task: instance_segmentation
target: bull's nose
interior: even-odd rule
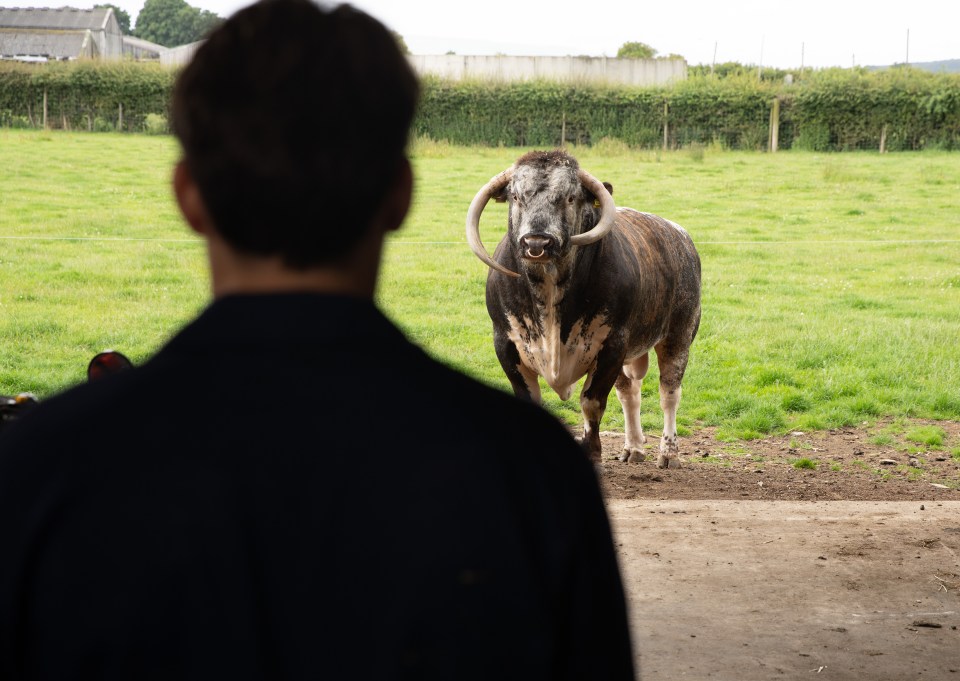
[[[520,238],[520,243],[525,257],[532,259],[541,259],[547,257],[547,250],[551,248],[554,243],[554,239],[548,236],[534,235],[526,235]]]

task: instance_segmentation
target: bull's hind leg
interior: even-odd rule
[[[680,468],[676,420],[677,411],[682,394],[681,385],[688,358],[688,346],[680,348],[672,347],[665,341],[656,347],[660,376],[660,402],[663,412],[664,424],[657,464],[660,468]]]
[[[642,381],[647,372],[649,364],[648,353],[643,356],[625,364],[615,383],[616,392],[623,409],[625,429],[625,441],[620,460],[624,462],[641,462],[646,458],[642,448],[646,440],[641,423],[641,395]]]
[[[676,415],[682,392],[680,385],[673,389],[665,388],[661,383],[660,390],[660,402],[663,412],[664,424],[657,464],[659,468],[680,468],[679,453],[679,446],[676,425]]]

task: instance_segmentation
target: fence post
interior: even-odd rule
[[[772,153],[778,150],[779,129],[780,111],[780,102],[779,97],[775,97],[773,101],[770,117],[769,146],[769,151]]]
[[[118,108],[118,121],[117,130],[118,132],[122,131],[123,127],[123,106],[121,101]]]
[[[663,150],[667,152],[669,145],[669,133],[668,120],[669,108],[668,101],[664,100],[663,127]]]
[[[887,130],[887,126],[885,123],[882,128],[881,133],[879,149],[879,153],[882,154],[886,153],[886,144]]]
[[[46,89],[44,89],[43,96],[43,114],[42,125],[43,129],[47,129],[48,125],[48,94]]]
[[[561,140],[560,147],[565,147],[566,143],[566,133],[565,114],[565,110],[562,114]]]

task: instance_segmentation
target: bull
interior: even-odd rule
[[[701,267],[698,253],[688,233],[681,226],[655,215],[615,206],[611,188],[580,168],[577,160],[562,150],[529,152],[481,188],[470,205],[466,222],[467,239],[472,251],[490,268],[486,285],[486,305],[493,324],[494,347],[499,361],[516,395],[540,404],[539,375],[564,400],[569,399],[577,382],[586,375],[580,398],[584,424],[581,442],[592,460],[601,460],[599,426],[612,387],[623,407],[626,438],[620,461],[644,461],[640,407],[642,381],[648,370],[650,349],[656,352],[660,375],[659,393],[664,422],[657,463],[660,468],[680,468],[676,418],[689,351],[699,326]],[[491,257],[481,241],[479,230],[480,215],[490,198],[509,204],[508,230]]]

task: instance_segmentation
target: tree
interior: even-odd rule
[[[172,47],[198,41],[205,37],[222,19],[214,13],[188,5],[186,0],[146,0],[142,9],[137,18],[134,34],[138,37],[168,47]]]
[[[112,8],[118,23],[124,35],[130,35],[131,31],[130,30],[131,18],[129,13],[113,4],[105,3],[94,5],[94,8]]]
[[[654,58],[657,54],[657,50],[646,44],[641,42],[626,42],[618,49],[617,58],[650,59]]]
[[[191,42],[205,38],[215,27],[224,20],[216,13],[206,10],[198,9],[194,21],[194,35],[196,36]]]

